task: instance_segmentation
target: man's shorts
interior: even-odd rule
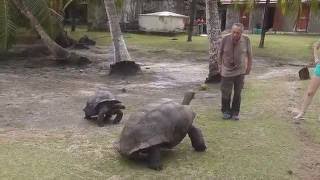
[[[314,72],[315,76],[320,77],[320,64],[317,64],[314,70]]]

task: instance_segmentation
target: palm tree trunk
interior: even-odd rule
[[[120,46],[121,54],[124,54],[126,58],[126,60],[130,60],[128,61],[132,60],[132,59],[127,48],[125,41],[123,37],[123,35],[120,36],[121,41],[120,42]]]
[[[75,32],[76,28],[76,20],[74,16],[75,15],[72,15],[71,20],[71,31],[74,32]]]
[[[206,78],[206,82],[220,82],[221,78],[221,77],[219,70],[218,61],[219,55],[218,57],[220,39],[221,39],[220,21],[218,9],[218,0],[206,0],[206,18],[207,30],[209,42],[209,74],[207,80]]]
[[[131,58],[126,46],[124,39],[122,35],[120,26],[119,21],[120,23],[119,18],[114,1],[115,0],[104,0],[105,6],[107,13],[109,22],[110,32],[112,37],[114,49],[114,64],[121,61],[122,59],[121,53],[122,54],[124,54],[127,59],[127,60],[131,60]]]
[[[193,29],[194,26],[193,25],[196,13],[196,10],[197,0],[192,0],[190,13],[190,18],[188,30],[188,40],[186,41],[190,42],[192,41],[192,37]]]
[[[12,0],[16,6],[24,16],[26,16],[29,21],[30,21],[31,27],[33,27],[39,35],[41,38],[41,39],[55,58],[60,59],[65,59],[69,58],[70,54],[68,51],[57,44],[52,40],[44,30],[37,19],[35,17],[24,3],[24,1],[22,0]]]
[[[266,0],[266,2],[264,10],[264,15],[262,25],[262,29],[260,41],[259,46],[259,48],[264,48],[264,42],[267,29],[266,25],[267,27],[268,13],[268,8],[270,1],[271,0]]]

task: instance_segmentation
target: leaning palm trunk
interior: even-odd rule
[[[219,14],[218,9],[218,0],[206,0],[206,10],[207,26],[207,30],[209,42],[209,74],[207,80],[206,78],[206,82],[219,82],[221,78],[219,70],[218,61],[218,57],[219,47],[221,37],[220,22]]]
[[[127,49],[121,30],[119,22],[119,18],[114,1],[115,0],[104,0],[105,6],[107,13],[109,21],[110,32],[112,37],[114,49],[114,63],[120,62],[122,59],[122,53],[126,58],[127,60],[131,60],[131,58]]]
[[[127,48],[126,44],[122,35],[121,34],[120,40],[121,38],[120,45],[121,48],[119,49],[121,50],[121,54],[124,54],[127,60],[132,60]]]
[[[55,58],[60,59],[65,59],[69,58],[70,54],[68,51],[57,44],[52,40],[44,30],[37,19],[35,17],[24,3],[24,1],[22,0],[12,0],[17,8],[18,8],[23,15],[26,16],[29,21],[30,21],[31,27],[33,27],[39,35],[44,43]]]

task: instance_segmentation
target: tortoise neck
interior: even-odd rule
[[[194,97],[195,96],[195,92],[191,91],[187,92],[186,92],[184,96],[184,98],[182,102],[182,105],[189,105]]]

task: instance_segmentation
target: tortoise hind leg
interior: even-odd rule
[[[160,147],[158,146],[153,146],[148,149],[148,166],[150,169],[157,170],[162,170],[162,166],[160,158],[161,154],[160,153]]]
[[[203,135],[200,129],[199,129],[192,125],[189,130],[188,133],[190,139],[193,147],[196,151],[201,152],[206,150],[206,147]]]

